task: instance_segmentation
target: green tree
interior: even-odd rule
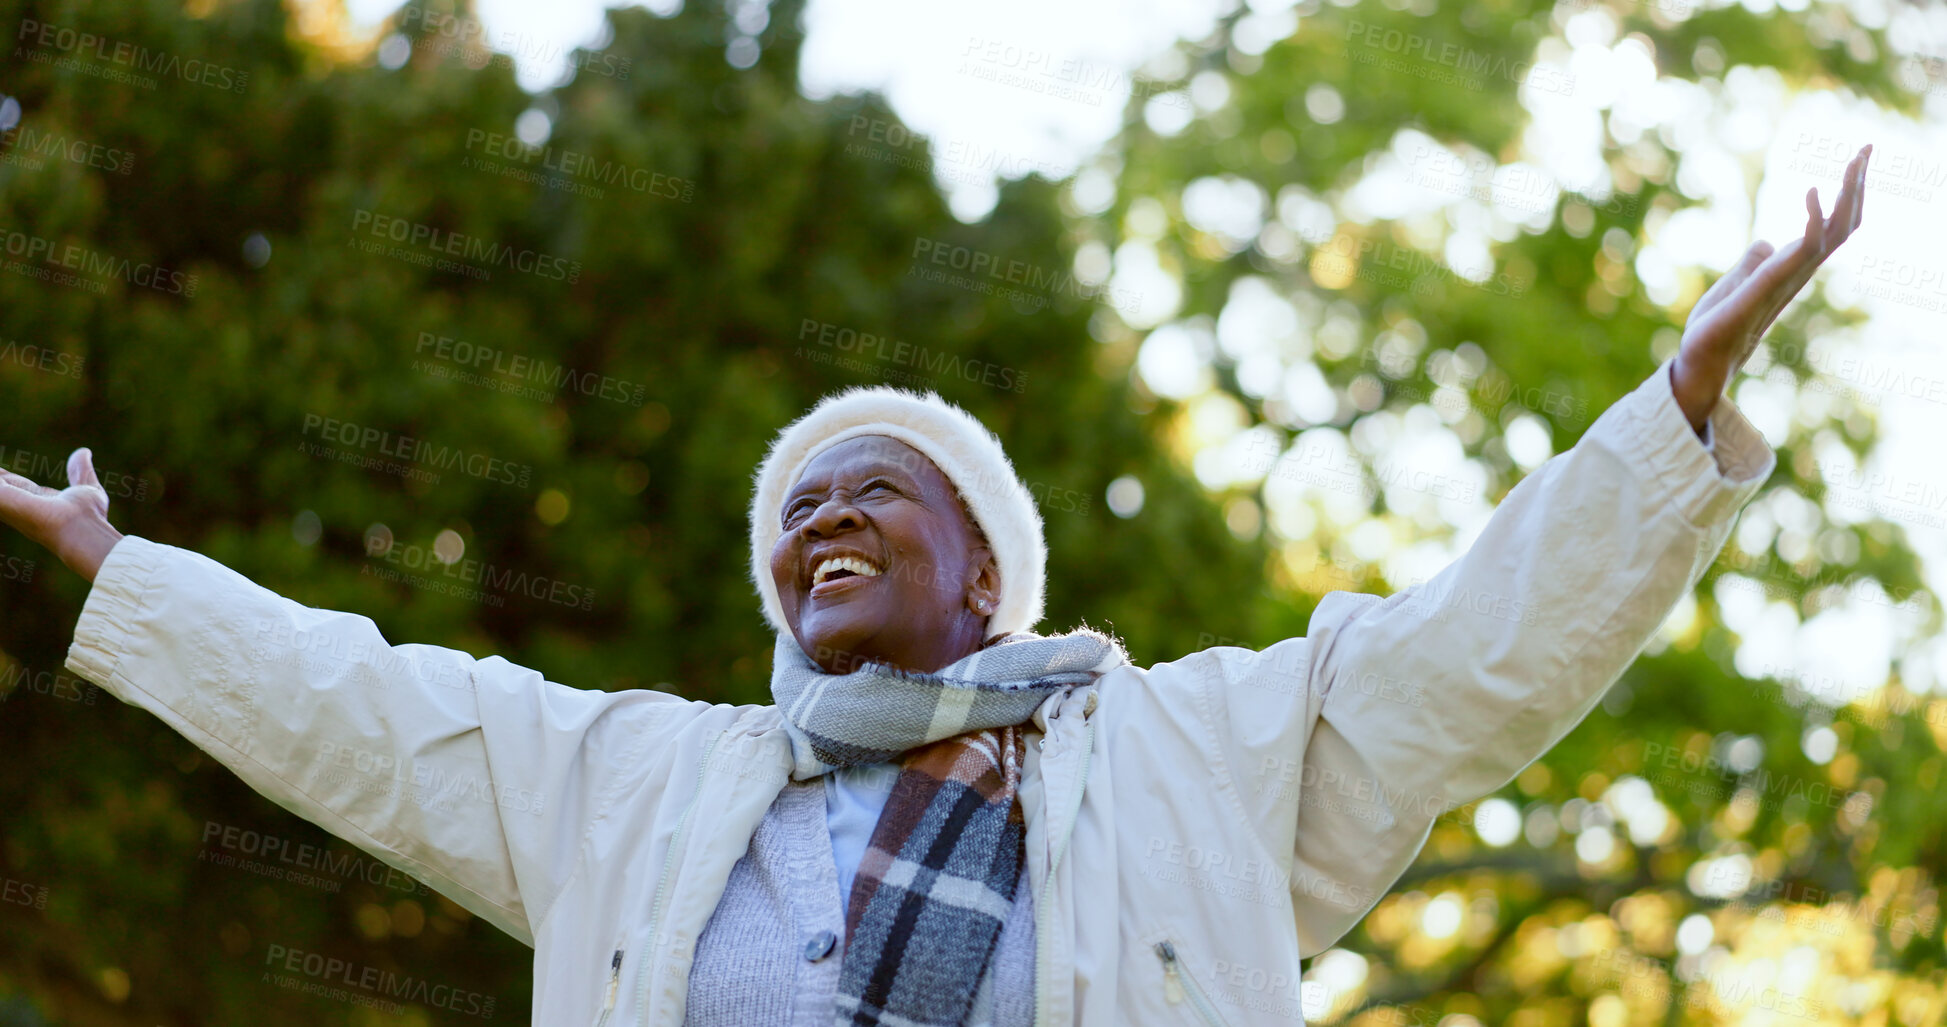
[[[123,530],[200,551],[303,603],[371,615],[390,638],[500,654],[579,688],[663,688],[714,701],[766,702],[770,643],[747,572],[750,478],[772,434],[830,390],[879,381],[937,389],[993,426],[1042,503],[1052,553],[1049,626],[1087,622],[1119,632],[1150,662],[1193,650],[1210,624],[1252,633],[1263,555],[1229,537],[1210,502],[1147,432],[1123,377],[1099,373],[1084,291],[995,296],[912,275],[916,245],[969,246],[1041,267],[1068,266],[1067,230],[1050,183],[1019,183],[977,228],[951,218],[925,169],[852,152],[854,117],[893,118],[872,99],[811,103],[796,94],[795,4],[777,5],[754,68],[725,62],[725,12],[700,3],[667,20],[638,9],[612,12],[613,41],[565,86],[537,99],[519,89],[505,60],[486,60],[464,10],[410,6],[392,19],[413,50],[399,68],[266,0],[185,12],[174,5],[7,5],[27,51],[71,62],[10,61],[3,86],[23,111],[0,172],[0,208],[9,237],[104,255],[93,269],[10,252],[25,268],[73,272],[78,284],[0,273],[6,467],[55,483],[72,446],[93,446]],[[495,997],[498,1021],[522,1022],[531,997],[524,948],[263,800],[153,718],[123,706],[61,669],[86,586],[12,536],[1,558],[22,561],[4,592],[0,878],[14,883],[0,921],[0,1015],[22,1023],[129,1024],[452,1022],[458,1014],[415,1006],[391,1016],[292,992],[263,981],[273,951],[319,952]],[[232,71],[229,89],[116,62],[116,45]],[[133,155],[128,174],[48,155],[27,161],[50,135]],[[1149,486],[1140,517],[1115,517],[1103,499],[1109,481],[1126,474]],[[530,105],[554,110],[551,136],[537,153],[508,142]],[[533,273],[466,253],[467,239],[532,257]],[[158,288],[136,284],[120,260],[181,273]],[[81,362],[72,376],[23,355],[29,345]],[[321,884],[269,879],[249,862],[310,871]],[[428,256],[469,262],[491,278],[421,265]],[[63,39],[67,28],[107,41],[92,51]],[[892,341],[864,352],[858,333]]]
[[[1436,82],[1450,45],[1488,69],[1520,66],[1562,30],[1547,5],[1301,7],[1296,26],[1236,14],[1139,83],[1125,134],[1074,183],[1014,182],[979,226],[951,218],[916,150],[875,142],[856,122],[897,120],[874,98],[810,102],[796,94],[797,3],[774,5],[750,69],[725,61],[728,20],[715,4],[609,14],[614,38],[563,87],[533,98],[471,38],[465,9],[413,3],[392,20],[412,51],[400,67],[269,0],[222,4],[8,5],[18,50],[0,84],[23,111],[0,173],[7,258],[74,283],[0,272],[0,392],[11,409],[0,463],[47,481],[73,445],[93,445],[125,530],[201,551],[304,603],[372,615],[389,637],[501,654],[580,688],[660,687],[715,701],[764,701],[769,643],[745,570],[748,479],[773,431],[833,388],[920,379],[992,425],[1042,502],[1051,552],[1049,626],[1109,626],[1147,663],[1227,640],[1258,646],[1298,633],[1324,590],[1395,588],[1356,531],[1383,522],[1396,545],[1447,542],[1453,525],[1407,513],[1420,497],[1384,488],[1346,520],[1311,496],[1313,530],[1254,481],[1193,474],[1222,443],[1438,422],[1461,441],[1453,476],[1491,503],[1519,478],[1537,427],[1558,451],[1667,353],[1701,282],[1657,303],[1631,260],[1654,219],[1687,204],[1660,138],[1604,143],[1616,193],[1548,201],[1548,227],[1495,245],[1486,288],[1421,255],[1425,226],[1339,218],[1344,191],[1405,126],[1506,161],[1526,124],[1518,71]],[[1668,994],[1679,922],[1700,911],[1740,960],[1812,944],[1828,1020],[1888,1024],[1928,1023],[1940,1007],[1939,839],[1928,821],[1947,708],[1906,704],[1895,674],[1887,706],[1838,710],[1735,674],[1719,579],[1759,582],[1814,616],[1858,574],[1905,598],[1919,581],[1898,525],[1816,523],[1813,545],[1730,550],[1699,587],[1695,614],[1634,667],[1595,716],[1503,794],[1540,840],[1487,846],[1469,808],[1444,819],[1408,880],[1311,977],[1347,985],[1323,1021],[1521,1024],[1732,1023],[1693,983]],[[362,876],[347,845],[269,805],[151,717],[121,707],[59,669],[86,586],[8,538],[0,594],[0,738],[12,769],[0,787],[0,1023],[132,1024],[444,1022],[458,1015],[415,1006],[396,1016],[299,995],[262,981],[270,946],[324,953],[495,996],[498,1020],[521,1020],[529,1001],[527,952],[411,882]],[[1836,9],[1758,16],[1736,7],[1676,19],[1649,6],[1613,9],[1651,45],[1661,74],[1711,83],[1741,64],[1776,68],[1796,85],[1842,79],[1891,108],[1916,108],[1883,37]],[[1825,431],[1862,453],[1874,442],[1872,411],[1838,406],[1825,424],[1794,426],[1762,505],[1820,492],[1813,442]],[[989,294],[933,277],[930,254],[959,248],[1082,279]],[[1096,271],[1138,265],[1150,246],[1184,293],[1164,333]],[[1304,326],[1255,349],[1226,349],[1221,316],[1269,294],[1293,305]],[[1805,342],[1844,322],[1813,293],[1775,328],[1769,360],[1812,383]],[[422,265],[455,237],[555,261],[534,274],[475,258],[491,279]],[[1216,369],[1211,389],[1158,396],[1138,359],[1186,347]],[[222,858],[278,863],[262,841],[334,860],[320,887],[271,879]],[[1641,777],[1673,825],[1638,844],[1608,809],[1642,810]],[[129,154],[128,173],[42,153],[49,137]],[[1722,898],[1692,872],[1736,871],[1742,855],[1756,868],[1755,895]],[[548,113],[552,131],[539,154],[507,143],[530,106]],[[1136,517],[1111,513],[1106,490],[1125,475],[1145,486]],[[1310,391],[1265,390],[1265,367],[1319,371]],[[104,52],[22,33],[27,21],[93,34]],[[159,74],[116,61],[119,42],[179,61]],[[1837,747],[1813,764],[1801,741],[1827,719]],[[1614,841],[1609,859],[1578,860],[1577,845],[1598,828]],[[1198,101],[1186,128],[1161,135],[1173,110],[1178,87]],[[183,78],[191,58],[231,72],[231,87]],[[381,450],[420,454],[390,471],[350,465]],[[1240,182],[1261,198],[1257,220],[1237,229]],[[73,375],[24,354],[27,345],[81,362]],[[13,249],[17,240],[80,258],[78,268]],[[1870,38],[1872,51],[1809,43],[1814,22],[1827,39]],[[1428,41],[1409,54],[1388,49],[1386,29]],[[1383,483],[1383,453],[1354,449]]]
[[[1604,181],[1573,191],[1518,165],[1537,108],[1582,83],[1558,60],[1569,19],[1579,15],[1601,45],[1636,47],[1664,78],[1701,84],[1721,113],[1724,81],[1741,70],[1774,69],[1795,89],[1844,85],[1892,110],[1917,113],[1927,65],[1899,61],[1885,31],[1838,7],[1766,13],[1676,4],[1307,3],[1290,12],[1235,10],[1213,34],[1152,63],[1166,91],[1138,97],[1124,133],[1074,185],[1096,252],[1148,251],[1183,293],[1179,309],[1100,330],[1158,367],[1208,366],[1209,378],[1165,398],[1152,417],[1166,424],[1215,418],[1204,458],[1228,452],[1243,470],[1210,483],[1246,536],[1269,535],[1272,579],[1302,597],[1341,587],[1387,592],[1413,583],[1386,577],[1409,547],[1449,545],[1467,516],[1451,491],[1498,500],[1524,473],[1523,450],[1560,451],[1674,351],[1685,314],[1710,280],[1690,273],[1671,298],[1645,284],[1634,258],[1670,214],[1699,200],[1679,188],[1672,137],[1602,111]],[[1579,729],[1490,802],[1444,816],[1418,863],[1343,947],[1311,962],[1308,1014],[1323,1023],[1557,1024],[1938,1023],[1943,1011],[1936,788],[1947,743],[1947,703],[1902,688],[1903,653],[1883,687],[1854,703],[1785,658],[1746,678],[1732,664],[1740,637],[1723,622],[1723,604],[1756,589],[1803,621],[1846,603],[1876,604],[1915,634],[1938,629],[1939,606],[1923,588],[1901,523],[1831,517],[1817,457],[1830,439],[1861,455],[1876,443],[1875,397],[1807,360],[1823,337],[1860,319],[1829,306],[1815,283],[1774,328],[1737,389],[1761,380],[1841,398],[1793,421],[1751,529],[1739,532],[1659,639]],[[1352,516],[1333,516],[1330,483],[1301,491],[1279,484],[1280,470],[1302,473],[1313,444],[1342,432],[1370,500]],[[1435,213],[1358,218],[1353,186],[1389,162],[1405,171],[1388,195],[1453,198]],[[1415,433],[1444,440],[1452,456],[1418,492],[1400,475],[1398,441]],[[1483,231],[1488,202],[1520,226],[1480,260],[1446,260],[1449,238]],[[1828,210],[1837,194],[1839,159],[1819,191]],[[1376,526],[1385,545],[1360,545]]]

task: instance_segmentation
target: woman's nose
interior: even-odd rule
[[[826,538],[848,531],[856,530],[863,526],[863,516],[849,500],[834,498],[821,504],[803,524],[801,530],[806,538]]]

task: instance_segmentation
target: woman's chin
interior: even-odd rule
[[[830,671],[836,666],[841,673],[856,668],[859,662],[877,658],[862,648],[865,642],[877,633],[878,623],[848,610],[829,610],[811,614],[800,625],[799,641],[806,654],[816,663]]]

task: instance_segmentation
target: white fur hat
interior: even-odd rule
[[[1043,615],[1046,550],[1042,522],[1035,502],[1015,472],[997,437],[969,413],[929,392],[921,393],[885,386],[851,388],[828,396],[778,435],[757,472],[751,510],[751,572],[768,621],[781,635],[790,633],[770,570],[770,554],[781,534],[780,511],[783,497],[811,460],[834,445],[861,435],[885,435],[907,444],[931,460],[959,492],[994,555],[1000,578],[999,606],[989,619],[989,634],[1030,631]]]

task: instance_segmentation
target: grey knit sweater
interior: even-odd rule
[[[685,1027],[831,1027],[836,1017],[836,992],[843,951],[844,912],[838,889],[822,782],[792,782],[785,787],[761,820],[746,854],[735,864],[714,914],[700,937],[690,975]],[[1035,942],[1031,893],[1024,872],[968,1027],[1029,1027],[1033,1023]]]

